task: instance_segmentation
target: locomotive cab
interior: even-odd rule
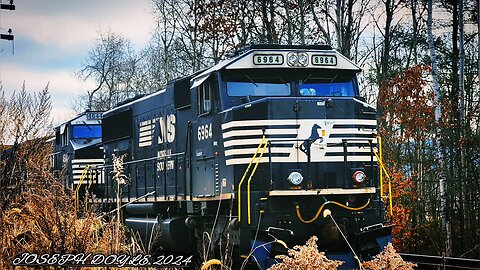
[[[338,230],[342,231],[355,246],[358,253],[365,257],[378,253],[390,239],[390,227],[383,227],[383,208],[377,189],[379,172],[375,152],[377,152],[376,110],[360,97],[357,76],[361,69],[330,47],[306,47],[274,48],[256,47],[231,60],[216,66],[193,78],[192,91],[198,90],[198,97],[209,96],[208,109],[221,108],[200,123],[198,130],[198,144],[193,143],[197,157],[205,157],[205,151],[225,154],[220,157],[211,156],[210,164],[204,166],[207,174],[226,176],[222,179],[228,183],[222,193],[219,187],[219,179],[215,180],[211,196],[217,196],[224,192],[232,192],[238,201],[237,208],[240,235],[256,235],[257,238],[239,237],[240,254],[247,255],[255,247],[272,241],[272,236],[293,245],[304,243],[309,236],[316,235],[322,239],[318,244],[320,248],[344,260],[354,257],[346,254],[351,252]],[[339,225],[335,227],[331,219],[318,218],[324,209],[329,209]],[[212,83],[217,87],[218,92],[203,93],[205,87],[212,89]],[[267,267],[268,259],[260,252],[255,256],[264,258],[261,267]],[[224,158],[226,167],[215,165]],[[198,102],[198,112],[202,111],[203,102]],[[269,252],[276,249],[269,243]],[[355,264],[350,260],[347,266]],[[217,168],[209,172],[210,167]]]
[[[54,175],[63,175],[65,185],[78,189],[78,193],[83,194],[89,185],[92,191],[98,187],[97,177],[94,175],[93,170],[96,166],[103,164],[103,153],[101,149],[101,139],[102,133],[101,126],[102,112],[98,111],[86,111],[54,128],[55,132],[54,151],[52,155],[53,165],[52,167]]]

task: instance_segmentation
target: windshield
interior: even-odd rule
[[[233,96],[237,97],[242,96],[289,96],[291,91],[290,83],[265,83],[259,82],[255,83],[251,82],[227,82],[227,92],[229,96]]]
[[[299,83],[299,92],[301,96],[354,96],[355,91],[354,90],[354,86],[353,81],[349,81],[345,82],[328,82],[306,83]]]
[[[292,69],[279,69],[275,70],[267,69],[262,70],[245,70],[229,71],[225,76],[227,95],[231,97],[256,97],[279,96],[306,96],[329,97],[351,97],[355,96],[356,90],[356,73],[338,70]]]
[[[101,126],[102,125],[75,125],[71,128],[73,128],[73,139],[77,139],[101,138],[102,137]]]

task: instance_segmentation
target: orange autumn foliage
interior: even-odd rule
[[[380,131],[381,135],[394,139],[396,143],[403,143],[408,139],[421,140],[425,140],[430,131],[434,129],[435,124],[434,117],[434,94],[432,89],[428,85],[428,81],[425,75],[430,72],[430,67],[426,66],[414,66],[403,74],[396,77],[386,82],[379,91],[379,106],[383,112],[381,119],[381,127]]]
[[[378,103],[381,114],[379,133],[383,140],[383,158],[389,172],[392,186],[393,214],[390,218],[390,222],[395,225],[393,232],[394,245],[400,250],[405,251],[411,250],[416,245],[418,224],[414,223],[415,205],[417,201],[417,180],[419,174],[415,165],[423,161],[425,149],[435,137],[435,128],[434,111],[435,107],[433,91],[429,85],[428,75],[431,71],[429,66],[414,66],[400,75],[386,82],[380,90]],[[384,180],[384,190],[388,190],[388,179]]]

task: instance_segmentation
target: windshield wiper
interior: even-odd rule
[[[250,83],[251,82],[257,87],[259,86],[246,74],[243,75],[246,77],[249,81],[250,79]]]
[[[281,77],[277,75],[276,77],[280,80],[283,84],[288,85],[288,83],[284,81]]]
[[[93,130],[83,119],[82,121],[90,131],[94,131]]]
[[[331,83],[337,78],[338,74],[336,76],[335,74],[335,78],[334,76],[330,82]]]
[[[303,80],[302,84],[306,83],[312,75],[311,73],[310,73],[305,80]]]

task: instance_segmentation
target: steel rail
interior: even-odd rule
[[[400,255],[404,260],[409,262],[416,263],[419,267],[414,269],[463,269],[467,270],[472,269],[480,269],[480,260],[476,259],[470,259],[449,257],[435,256],[428,255],[412,254],[400,253]]]

